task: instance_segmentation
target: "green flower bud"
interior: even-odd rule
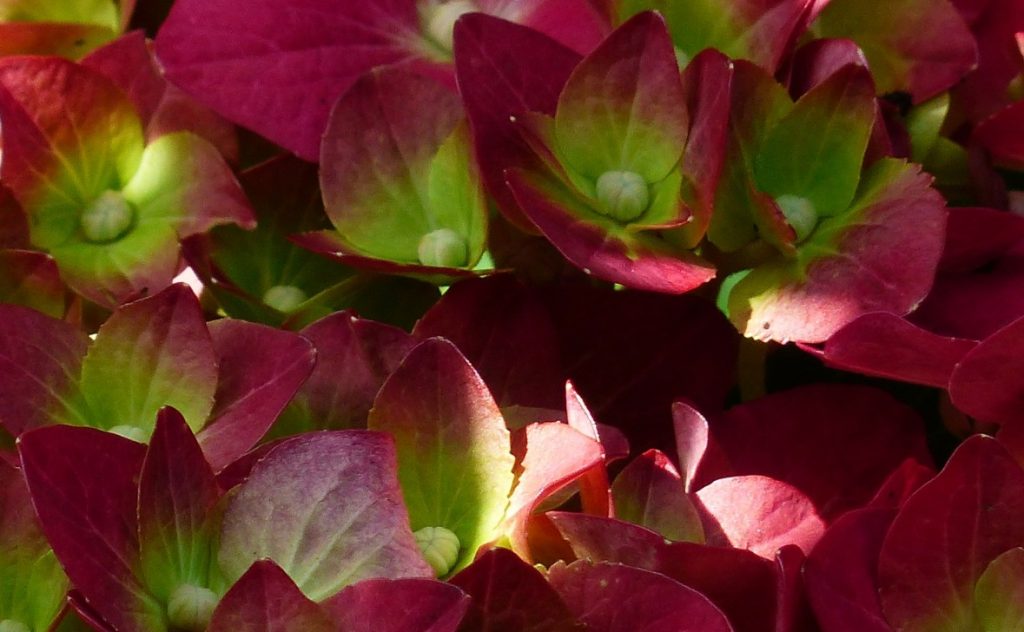
[[[598,179],[596,185],[596,194],[600,209],[604,214],[620,222],[630,222],[640,217],[647,208],[650,200],[648,185],[640,174],[629,171],[609,171],[602,174]]]
[[[413,533],[417,543],[427,561],[434,570],[438,578],[446,575],[454,566],[458,558],[461,544],[456,534],[444,527],[425,527]]]
[[[453,51],[453,32],[455,23],[461,15],[479,10],[472,0],[443,0],[429,4],[425,12],[425,29],[428,36],[446,51]]]
[[[297,287],[290,285],[275,285],[267,290],[262,297],[265,304],[281,312],[289,313],[307,300],[307,296],[304,291]]]
[[[134,441],[144,444],[148,442],[149,436],[145,430],[137,426],[125,424],[121,424],[115,426],[110,429],[110,432]]]
[[[182,584],[173,591],[168,601],[167,608],[167,615],[172,628],[190,632],[202,632],[206,630],[219,599],[217,595],[209,589],[189,584]]]
[[[799,243],[805,240],[814,230],[818,222],[818,216],[813,204],[810,200],[802,197],[786,194],[776,199],[777,204],[796,234],[796,242]]]
[[[119,191],[108,190],[98,196],[84,211],[80,219],[81,230],[87,240],[96,243],[109,243],[117,240],[130,230],[135,218],[135,211]]]
[[[32,632],[28,625],[20,621],[12,619],[4,619],[0,621],[0,632]]]
[[[468,249],[465,239],[460,235],[451,229],[443,228],[432,231],[423,236],[419,242],[417,252],[420,262],[424,265],[438,267],[462,267],[468,263]]]

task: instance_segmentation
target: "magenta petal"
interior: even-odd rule
[[[529,424],[513,435],[513,451],[517,456],[517,469],[520,473],[508,503],[504,527],[514,550],[527,561],[531,560],[526,530],[527,520],[542,501],[555,492],[578,479],[594,466],[601,463],[603,455],[601,445],[566,424],[555,422]]]
[[[477,154],[485,185],[504,215],[521,228],[531,229],[532,224],[523,213],[505,183],[505,170],[514,167],[535,167],[538,163],[537,157],[525,142],[510,117],[530,111],[554,115],[559,95],[570,73],[581,58],[577,54],[532,29],[484,14],[469,14],[461,18],[456,25],[454,39],[456,73],[465,109],[473,130]]]
[[[863,386],[821,384],[805,386],[777,393],[734,407],[713,426],[714,438],[736,474],[759,474],[787,482],[804,492],[817,505],[822,516],[830,518],[869,501],[889,474],[908,457],[929,465],[931,460],[925,442],[922,422],[915,412],[883,391]]]
[[[221,495],[213,472],[191,430],[177,411],[168,407],[160,411],[143,465],[139,482],[138,511],[141,569],[147,586],[161,602],[166,603],[174,590],[183,582],[201,586],[207,579],[207,570],[211,565],[213,532],[211,517]]]
[[[207,632],[299,632],[336,632],[324,610],[304,596],[295,584],[281,568],[269,560],[262,560],[254,563],[224,596],[214,612]]]
[[[719,609],[700,593],[661,574],[627,566],[579,561],[569,565],[557,564],[549,570],[549,581],[588,630],[596,632],[732,632],[733,628]]]
[[[692,214],[692,219],[684,228],[686,246],[695,246],[705,234],[710,224],[717,190],[723,172],[727,147],[733,71],[731,61],[716,50],[709,49],[695,56],[683,72],[683,87],[687,96],[690,115],[690,127],[681,164],[684,176],[683,194]]]
[[[566,258],[585,271],[599,278],[619,283],[631,288],[674,294],[680,294],[694,289],[715,277],[714,267],[690,253],[671,253],[665,243],[655,237],[631,233],[610,223],[583,219],[573,207],[584,205],[581,200],[573,200],[570,192],[561,193],[552,187],[559,187],[527,172],[514,169],[506,173],[507,182],[524,212]]]
[[[143,31],[134,31],[90,53],[81,63],[107,76],[126,92],[138,111],[144,125],[147,139],[152,140],[164,134],[180,131],[189,131],[208,140],[229,160],[237,162],[239,147],[234,127],[225,120],[189,97],[165,79],[151,51],[151,47]]]
[[[357,317],[348,311],[332,314],[302,329],[301,335],[313,343],[317,354],[316,364],[308,379],[296,395],[297,404],[317,427],[328,429],[358,428],[365,427],[367,416],[381,387],[418,341],[401,329]]]
[[[1024,218],[1015,213],[993,209],[972,207],[949,209],[945,244],[940,263],[940,273],[970,272],[995,260],[1024,239]]]
[[[672,403],[673,426],[675,435],[675,445],[677,452],[677,457],[680,464],[681,476],[685,491],[689,493],[694,491],[694,481],[712,442],[708,421],[698,410],[686,402],[681,401]]]
[[[0,305],[0,385],[5,396],[0,399],[0,423],[10,433],[16,436],[30,429],[54,423],[74,423],[79,418],[71,401],[77,389],[75,382],[88,346],[88,338],[72,326],[28,308],[14,305]]]
[[[764,476],[750,475],[719,479],[696,492],[698,510],[704,514],[705,534],[709,544],[747,549],[767,559],[773,559],[777,550],[788,544],[795,544],[805,551],[810,551],[824,533],[825,523],[808,497],[791,485]]]
[[[683,483],[678,473],[666,455],[657,450],[648,450],[636,458],[619,473],[612,486],[615,511],[615,517],[656,531],[670,540],[703,543],[704,536],[699,514],[685,492]]]
[[[259,558],[274,559],[292,577],[297,579],[304,594],[319,601],[362,579],[381,577],[428,577],[433,575],[414,541],[396,475],[396,457],[393,439],[382,433],[362,431],[308,433],[283,442],[257,464],[225,510],[218,561],[228,580],[238,578]]]
[[[186,0],[175,3],[156,40],[157,54],[166,69],[168,78],[232,121],[252,129],[308,160],[316,160],[331,106],[362,73],[375,66],[392,63],[411,57],[407,41],[419,30],[419,18],[413,0],[396,0],[368,3],[355,0],[302,0],[289,3],[287,9],[274,0],[250,1],[242,12],[233,0]]]
[[[219,470],[247,451],[259,441],[313,370],[316,353],[311,343],[299,335],[239,320],[221,319],[208,324],[217,358],[218,381],[214,407],[210,414],[210,420],[197,435],[204,452],[214,470]]]
[[[848,512],[832,524],[810,554],[805,565],[805,583],[811,604],[823,628],[835,632],[891,632],[892,628],[887,623],[883,615],[877,587],[877,563],[883,540],[895,514],[894,510],[886,508],[866,508]]]
[[[1024,167],[1024,103],[1018,102],[1003,109],[979,124],[974,133],[974,138],[986,148],[996,162],[1017,169]]]
[[[163,609],[141,584],[137,564],[139,548],[137,521],[138,475],[142,468],[145,449],[142,445],[113,434],[90,428],[55,426],[35,430],[18,438],[22,467],[44,532],[73,584],[84,596],[87,602],[115,627],[126,632],[146,632],[163,627]]]
[[[495,548],[478,557],[471,565],[453,577],[449,581],[472,597],[472,603],[463,625],[465,630],[514,630],[524,632],[560,632],[573,629],[574,619],[559,596],[539,571],[522,560],[514,553],[504,548]]]
[[[578,558],[617,563],[657,572],[672,578],[704,594],[719,608],[728,615],[737,632],[773,632],[777,574],[773,563],[746,550],[705,546],[689,543],[668,543],[659,535],[647,529],[612,519],[549,511],[548,516],[571,546]]]
[[[608,460],[606,455],[597,424],[583,399],[577,392],[571,381],[566,381],[565,388],[566,421],[570,427],[599,444],[601,448],[601,460],[596,463],[579,479],[581,509],[586,513],[603,516],[613,516],[610,484],[606,464]]]
[[[1020,379],[1024,372],[1024,318],[1020,318],[993,334],[964,356],[953,372],[949,386],[951,400],[957,407],[982,421],[1011,424],[1024,422],[1024,384]]]
[[[322,606],[332,618],[338,632],[456,632],[471,600],[457,587],[438,581],[426,579],[369,579],[350,586],[323,602]]]
[[[1024,471],[995,439],[976,434],[960,445],[941,472],[907,501],[891,526],[882,546],[879,564],[879,589],[885,615],[894,628],[908,631],[944,629],[955,630],[977,629],[978,623],[974,609],[974,585],[990,562],[1003,552],[1024,542]]]
[[[821,353],[822,359],[831,366],[860,373],[943,388],[947,386],[955,366],[977,343],[972,340],[937,335],[915,325],[903,318],[891,313],[875,312],[859,317],[835,333],[827,340]]]
[[[443,337],[453,342],[480,373],[501,408],[512,405],[557,408],[562,404],[560,359],[558,353],[557,338],[549,316],[535,294],[511,275],[497,275],[486,279],[470,280],[454,285],[416,324],[413,333],[420,338]]]

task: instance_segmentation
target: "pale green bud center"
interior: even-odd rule
[[[110,432],[134,441],[145,444],[148,440],[149,436],[145,430],[137,426],[125,424],[121,424],[115,426],[110,429]]]
[[[818,216],[812,202],[806,198],[785,194],[776,199],[777,204],[796,234],[796,242],[799,243],[805,240],[814,230],[818,222]]]
[[[289,313],[309,298],[302,289],[291,285],[275,285],[267,290],[263,296],[263,302],[267,305],[281,312]]]
[[[468,251],[466,240],[460,235],[451,229],[441,228],[428,233],[421,238],[419,242],[417,252],[420,262],[424,265],[436,267],[462,267],[468,263]]]
[[[478,9],[472,0],[443,0],[439,2],[432,2],[425,10],[425,29],[428,36],[446,51],[453,51],[453,36],[454,26],[459,17],[466,13],[478,11]]]
[[[96,243],[106,243],[116,241],[129,231],[135,219],[135,212],[131,205],[120,192],[108,190],[98,196],[85,210],[80,219],[81,230],[88,241]]]
[[[617,170],[604,172],[596,181],[596,194],[600,210],[606,215],[620,222],[630,222],[640,217],[647,208],[650,200],[649,188],[642,176],[632,171],[621,171]]]
[[[167,614],[171,627],[189,632],[203,632],[208,626],[219,599],[215,593],[209,589],[189,584],[182,584],[173,591],[168,601],[167,608]]]
[[[0,621],[0,632],[32,632],[28,625],[18,620],[12,619],[4,619]]]
[[[438,577],[443,577],[455,566],[460,552],[461,544],[456,534],[444,527],[425,527],[415,532],[414,536],[419,547],[429,565],[433,568]]]

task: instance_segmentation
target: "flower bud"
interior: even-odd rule
[[[202,632],[206,630],[219,599],[213,591],[205,588],[189,584],[182,584],[173,591],[168,601],[167,608],[167,615],[172,628],[190,632]]]
[[[420,262],[424,265],[436,267],[460,267],[467,264],[468,256],[468,248],[464,238],[451,229],[443,228],[432,231],[423,236],[419,242],[417,252]]]
[[[776,202],[788,222],[795,231],[797,244],[804,241],[814,230],[818,222],[818,216],[812,202],[806,198],[786,194],[777,198]]]
[[[134,221],[135,210],[119,191],[108,190],[98,196],[85,210],[80,219],[81,230],[88,241],[96,243],[107,243],[115,241],[128,232]]]
[[[140,443],[144,444],[148,442],[149,436],[145,430],[137,426],[125,424],[121,424],[110,428],[110,432],[134,441]]]
[[[304,291],[297,287],[290,285],[275,285],[267,290],[262,297],[264,303],[269,306],[281,312],[287,313],[290,312],[307,300],[307,296]]]
[[[4,619],[0,621],[0,632],[31,632],[31,629],[24,623],[18,620],[12,619]]]
[[[601,174],[596,183],[596,194],[600,209],[604,214],[620,222],[629,222],[640,217],[647,208],[649,203],[649,190],[647,184],[641,175],[630,171],[609,171]]]
[[[453,48],[453,33],[455,23],[462,14],[479,11],[472,0],[442,0],[427,7],[425,18],[425,28],[427,35],[445,50],[450,52]]]
[[[417,543],[427,561],[434,570],[438,578],[446,575],[454,566],[458,558],[461,545],[459,540],[455,533],[444,527],[425,527],[413,533]]]

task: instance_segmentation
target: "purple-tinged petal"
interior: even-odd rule
[[[163,608],[141,584],[138,565],[137,501],[138,491],[137,478],[142,467],[145,450],[142,445],[116,435],[90,428],[55,426],[35,430],[18,438],[23,469],[43,530],[71,581],[88,603],[116,628],[128,632],[147,632],[165,627]]]
[[[914,492],[934,477],[936,473],[935,468],[923,465],[913,458],[908,458],[900,466],[893,470],[889,477],[879,488],[875,495],[866,506],[891,508],[900,509]]]
[[[242,13],[232,0],[185,0],[174,4],[156,39],[156,52],[170,80],[225,117],[255,131],[309,160],[316,160],[331,106],[363,73],[373,67],[409,59],[413,54],[408,45],[420,28],[416,4],[410,0],[389,0],[371,3],[353,1],[305,0],[290,3],[286,8],[271,0],[250,2]]]
[[[582,53],[588,53],[604,39],[610,30],[608,22],[592,1],[584,0],[479,0],[479,5],[482,11],[503,19],[518,23],[542,33],[568,47]]]
[[[398,367],[407,354],[418,344],[417,340],[401,329],[357,317],[349,312],[339,312],[317,321],[301,331],[301,335],[312,343],[316,351],[316,364],[311,374],[296,394],[292,410],[285,414],[301,418],[295,424],[301,428],[331,429],[364,428],[373,402],[385,381]],[[287,423],[277,428],[281,432],[292,432],[292,424]]]
[[[860,373],[942,388],[946,388],[956,365],[978,342],[968,339],[941,336],[921,328],[903,318],[887,312],[875,312],[861,316],[833,334],[820,351],[807,348],[830,366]]]
[[[963,208],[958,207],[949,209],[946,238],[940,265],[940,273],[965,273],[973,271],[997,259],[1018,243],[1024,240],[1024,217],[1011,212],[993,209],[977,207]]]
[[[787,83],[791,96],[796,99],[824,81],[847,65],[855,65],[868,68],[868,62],[863,52],[854,41],[847,39],[817,39],[809,42],[798,49],[789,65]]]
[[[326,612],[315,603],[309,600],[281,568],[269,560],[261,560],[253,563],[224,596],[214,612],[207,632],[298,632],[334,632],[338,629],[333,626]]]
[[[681,482],[686,493],[691,493],[697,490],[694,485],[701,467],[704,465],[707,455],[715,449],[711,435],[708,421],[696,408],[683,401],[679,401],[672,404],[672,417],[676,452],[681,472]]]
[[[545,499],[577,480],[594,467],[602,464],[603,451],[600,444],[566,424],[555,422],[531,424],[517,431],[513,436],[513,450],[517,457],[517,477],[515,487],[509,499],[502,530],[509,539],[513,550],[525,560],[532,561],[532,554],[527,535],[527,525],[529,518]]]
[[[316,361],[316,351],[309,341],[296,334],[240,320],[221,319],[208,324],[218,367],[217,388],[209,420],[197,436],[207,459],[215,471],[229,464],[259,441],[310,374]]]
[[[689,124],[686,100],[672,42],[663,19],[658,13],[645,12],[627,21],[607,38],[573,70],[559,98],[555,118],[556,153],[563,162],[581,175],[596,181],[602,174],[612,171],[627,171],[640,175],[648,185],[662,181],[677,164],[685,146]]]
[[[821,516],[831,518],[868,502],[893,470],[907,458],[913,458],[923,464],[931,464],[925,440],[923,424],[915,412],[883,391],[863,386],[819,384],[779,392],[732,408],[712,426],[715,442],[725,456],[732,474],[768,476],[790,484],[805,493],[817,506]],[[704,471],[706,481],[718,473]]]
[[[515,630],[525,632],[561,632],[575,629],[575,621],[565,605],[541,572],[528,564],[511,551],[501,548],[495,548],[479,556],[472,564],[449,580],[473,598],[463,625],[466,630]]]
[[[166,80],[154,57],[144,32],[140,30],[132,32],[94,51],[82,60],[82,64],[105,75],[115,82],[131,99],[142,120],[147,140],[151,141],[165,134],[180,131],[192,132],[213,144],[229,161],[237,162],[239,149],[237,135],[232,125],[185,94]]]
[[[598,426],[585,402],[576,390],[571,381],[565,383],[565,403],[567,424],[581,434],[596,442],[601,449],[600,461],[591,466],[579,479],[580,501],[582,509],[585,513],[603,516],[613,516],[613,508],[610,484],[606,465],[608,461],[601,438]]]
[[[455,66],[460,91],[473,131],[477,156],[485,185],[504,215],[518,227],[534,232],[531,222],[524,214],[505,183],[505,171],[510,168],[533,168],[539,164],[537,156],[523,139],[517,127],[510,118],[530,111],[554,116],[559,95],[569,75],[580,59],[579,55],[531,29],[483,14],[469,14],[459,19],[454,32]]]
[[[139,564],[145,587],[162,603],[168,603],[176,589],[185,584],[206,589],[212,588],[210,570],[215,564],[215,532],[214,509],[221,495],[216,479],[192,431],[178,412],[170,407],[161,410],[143,463],[138,492]]]
[[[1024,371],[1024,318],[1020,318],[988,337],[965,355],[952,373],[949,385],[950,396],[954,404],[961,410],[982,421],[1010,424],[1024,423],[1024,385],[1020,379]]]
[[[82,364],[81,389],[88,404],[90,424],[108,429],[120,425],[141,428],[147,436],[153,427],[158,409],[170,405],[179,410],[194,430],[202,427],[212,407],[217,380],[217,368],[215,352],[197,297],[187,285],[175,284],[157,295],[122,306],[102,325]]]
[[[859,43],[870,64],[880,93],[902,91],[910,93],[917,104],[951,87],[966,75],[977,63],[978,53],[973,36],[964,21],[949,1],[902,0],[898,2],[872,0],[831,0],[815,21],[814,31],[822,37],[849,38]]]
[[[663,574],[707,596],[722,612],[726,613],[737,632],[768,632],[774,630],[775,599],[777,575],[773,563],[746,550],[705,546],[689,543],[667,543],[662,536],[644,528],[612,519],[569,513],[549,512],[548,515],[579,558],[627,565]]]
[[[732,62],[716,50],[709,49],[696,56],[683,71],[682,80],[690,114],[690,127],[681,164],[684,180],[681,193],[691,212],[691,220],[682,230],[684,247],[695,247],[707,232],[712,218],[717,190],[724,170],[728,138],[733,70]]]
[[[425,579],[368,579],[347,587],[321,604],[328,613],[339,632],[456,632],[471,600],[457,587],[437,581]]]
[[[549,581],[571,610],[587,628],[596,632],[732,632],[733,628],[723,613],[706,597],[693,589],[660,574],[636,568],[614,564],[578,561],[569,565],[557,564],[549,570]]]
[[[649,450],[636,458],[619,473],[611,488],[616,518],[642,526],[657,532],[670,540],[703,543],[704,535],[699,514],[685,492],[682,479],[666,455],[657,450]]]
[[[686,293],[715,277],[714,267],[689,252],[673,253],[666,243],[655,237],[629,231],[615,222],[605,219],[589,208],[585,200],[556,182],[514,168],[506,173],[507,182],[522,210],[566,258],[585,271],[601,279],[620,283],[630,288],[676,294]]]
[[[31,308],[54,318],[64,317],[67,291],[61,279],[54,259],[43,253],[25,250],[0,250],[0,303],[20,305]]]
[[[453,342],[473,365],[487,384],[500,408],[513,405],[554,408],[562,405],[560,363],[556,335],[547,313],[535,294],[511,275],[496,275],[485,279],[470,280],[454,285],[416,324],[413,334],[421,338],[443,337]]]
[[[472,267],[481,255],[486,228],[485,203],[471,163],[459,165],[459,179],[445,182],[444,198],[435,199],[435,180],[442,161],[453,149],[464,158],[469,152],[467,129],[458,125],[464,114],[457,96],[440,84],[421,76],[397,69],[376,69],[358,80],[333,108],[320,150],[320,180],[326,212],[349,253],[403,263],[431,265],[421,253],[424,237],[433,231],[446,229],[462,240],[462,259],[450,267]]]
[[[815,629],[817,624],[806,594],[802,572],[806,556],[800,548],[794,545],[785,545],[775,554],[775,562],[777,573],[777,587],[776,630],[792,632]]]
[[[252,563],[265,557],[278,563],[311,599],[322,600],[350,584],[373,577],[430,577],[433,573],[422,556],[412,536],[396,475],[396,454],[392,440],[384,434],[362,431],[311,433],[285,441],[255,465],[248,478],[229,503],[224,516],[218,563],[230,581],[242,576]]]
[[[451,568],[456,571],[469,563],[479,548],[496,537],[514,482],[514,458],[510,452],[510,437],[501,413],[480,376],[452,343],[440,338],[431,338],[414,348],[381,388],[368,420],[368,428],[389,433],[394,438],[398,456],[398,475],[413,531],[429,527],[443,527],[456,535],[460,545],[457,563]]]
[[[0,304],[0,384],[5,395],[0,401],[0,422],[9,433],[16,436],[27,430],[55,423],[84,424],[76,383],[82,362],[88,347],[88,338],[71,325],[25,307]]]
[[[849,512],[835,521],[808,556],[804,571],[808,597],[821,625],[826,629],[838,632],[891,632],[892,628],[885,620],[878,594],[877,563],[885,535],[895,515],[894,508],[864,508]]]
[[[0,185],[0,249],[26,249],[31,247],[30,240],[30,230],[27,215],[10,190],[6,186]]]
[[[747,549],[767,559],[773,559],[778,549],[787,544],[795,544],[805,551],[810,551],[824,533],[825,523],[809,498],[798,489],[786,483],[760,475],[746,475],[719,479],[695,492],[697,507],[704,517],[706,538],[709,544]]]
[[[881,549],[879,565],[879,590],[885,615],[894,628],[911,632],[978,629],[979,623],[974,606],[974,586],[990,562],[1002,553],[1024,541],[1024,471],[995,439],[976,434],[960,445],[941,472],[907,501],[889,530]]]
[[[861,179],[860,187],[851,209],[823,220],[800,248],[797,260],[778,261],[757,267],[738,282],[728,296],[730,318],[747,336],[763,340],[820,342],[862,314],[885,310],[902,316],[918,305],[929,290],[941,252],[946,214],[944,200],[930,185],[931,178],[917,167],[895,159],[882,159],[873,164]]]

